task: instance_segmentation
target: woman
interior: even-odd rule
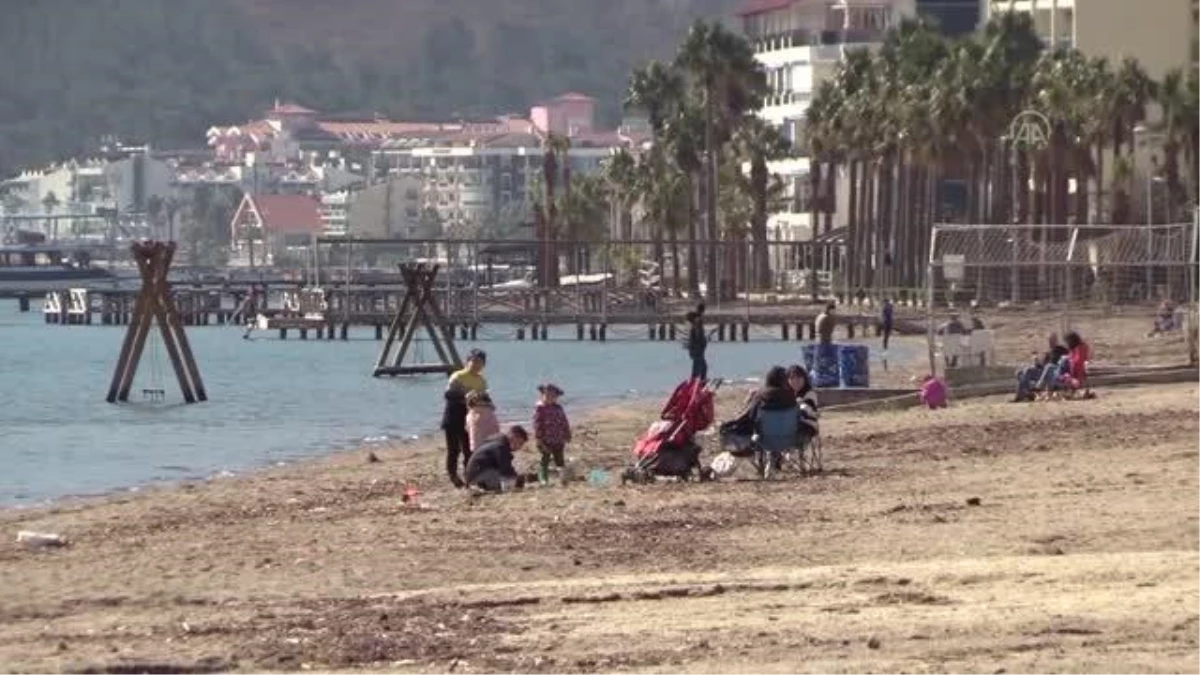
[[[744,409],[737,417],[721,424],[719,428],[719,434],[723,443],[732,446],[735,452],[744,451],[750,447],[751,437],[755,434],[759,410],[782,410],[795,407],[797,403],[796,392],[788,385],[788,371],[780,366],[773,366],[764,378],[762,387],[751,394]]]
[[[1087,375],[1087,363],[1090,359],[1090,348],[1077,332],[1073,331],[1064,336],[1064,343],[1068,350],[1066,367],[1067,367],[1066,375],[1070,378],[1070,383],[1072,390],[1084,385]]]
[[[819,434],[819,417],[817,396],[812,386],[808,372],[801,365],[791,365],[787,371],[787,381],[794,393],[796,402],[799,407],[801,440],[806,443]]]

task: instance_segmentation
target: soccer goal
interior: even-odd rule
[[[1128,316],[1129,326],[1121,329],[1131,334],[1134,325],[1153,329],[1157,313],[1170,306],[1179,315],[1175,328],[1192,353],[1191,328],[1196,325],[1197,233],[1196,222],[1151,225],[1054,225],[940,224],[932,227],[927,276],[931,364],[936,350],[946,352],[946,343],[936,328],[951,321],[955,313],[970,328],[970,314],[977,314],[986,324],[989,315],[1023,331],[1059,332],[1076,329],[1080,320]],[[995,334],[989,348],[998,366],[1023,362],[1038,345],[1006,351],[1003,345],[1022,339],[1015,335]]]

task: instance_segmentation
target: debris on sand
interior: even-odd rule
[[[56,548],[68,546],[68,541],[63,537],[56,533],[51,533],[23,530],[18,532],[16,540],[18,544],[23,544],[29,548]]]
[[[367,464],[380,463],[381,461],[377,455],[372,451],[368,451],[366,458]]]
[[[981,506],[981,498],[977,497],[971,497],[966,500],[966,504],[969,506]]]

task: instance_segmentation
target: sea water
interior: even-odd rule
[[[121,327],[45,325],[39,312],[17,313],[15,302],[0,304],[0,506],[29,505],[64,496],[101,493],[155,482],[204,477],[300,459],[365,444],[394,442],[438,429],[445,377],[429,376],[374,379],[370,374],[383,343],[373,340],[373,329],[351,330],[350,341],[279,340],[276,332],[244,340],[241,328],[212,326],[187,329],[209,398],[204,404],[184,405],[165,351],[150,340],[127,404],[112,405],[104,401],[126,328]],[[565,405],[574,416],[590,407],[627,400],[654,400],[647,407],[647,420],[657,414],[658,400],[690,373],[690,363],[679,342],[645,341],[643,328],[610,329],[608,342],[576,341],[573,325],[551,331],[551,341],[514,341],[509,327],[486,326],[479,342],[459,341],[461,353],[476,345],[489,353],[486,376],[503,422],[528,420],[540,381],[551,379],[566,390]],[[708,352],[711,376],[740,381],[760,377],[770,365],[800,362],[800,343],[784,342],[765,330],[747,343],[712,343]],[[164,388],[166,402],[143,401],[142,388]],[[429,360],[435,352],[426,344],[418,350]]]

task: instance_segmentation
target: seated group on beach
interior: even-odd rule
[[[1072,393],[1083,390],[1087,396],[1091,393],[1086,391],[1087,368],[1090,357],[1090,348],[1077,332],[1072,331],[1066,334],[1060,344],[1057,334],[1048,335],[1048,350],[1035,358],[1033,363],[1021,369],[1017,374],[1017,390],[1013,402],[1030,401],[1062,393]]]
[[[486,352],[476,349],[469,353],[464,368],[451,375],[444,395],[445,403],[442,423],[446,444],[446,472],[456,488],[473,487],[488,491],[500,491],[524,485],[524,478],[515,470],[514,457],[530,440],[534,441],[541,456],[538,478],[543,483],[548,482],[551,462],[561,473],[565,468],[565,449],[571,438],[571,427],[564,409],[559,400],[564,390],[552,383],[543,383],[537,389],[539,397],[532,420],[533,436],[522,425],[513,425],[502,432],[483,371],[487,360]],[[463,468],[463,476],[458,475],[460,460]]]
[[[719,435],[723,446],[731,449],[734,454],[743,453],[751,448],[765,418],[773,411],[794,411],[798,418],[797,431],[797,447],[804,447],[819,435],[819,424],[818,399],[810,380],[809,374],[802,366],[792,365],[787,368],[777,365],[768,370],[760,389],[751,393],[743,409],[736,417],[721,424],[719,428]]]

